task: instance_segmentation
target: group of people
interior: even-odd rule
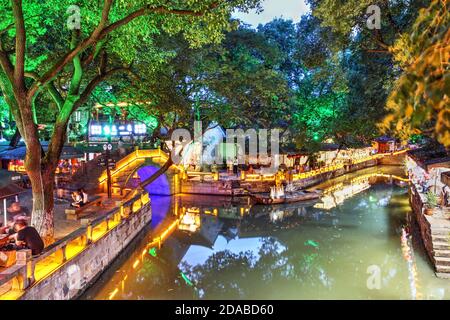
[[[8,251],[14,250],[29,249],[32,251],[32,255],[37,255],[43,252],[44,247],[44,243],[37,230],[33,227],[28,225],[29,217],[29,213],[27,208],[21,206],[19,202],[14,202],[8,209],[9,218],[6,225],[4,226],[0,223],[0,234],[4,237],[8,237],[9,243],[1,249]]]
[[[71,204],[72,207],[79,208],[87,204],[88,202],[88,195],[84,189],[82,188],[78,190],[73,192],[71,196],[73,201]]]

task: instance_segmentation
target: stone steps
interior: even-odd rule
[[[446,279],[450,279],[450,267],[445,273],[443,272],[436,272],[436,276],[439,278]]]
[[[450,268],[450,258],[448,257],[439,257],[437,256],[435,257],[436,265],[437,270],[440,267],[446,267]]]
[[[441,275],[440,277],[443,277],[444,273],[447,277],[450,277],[450,266],[447,266],[439,265],[437,266],[436,267],[436,273],[439,277],[439,274]]]
[[[441,257],[450,258],[450,250],[445,250],[435,249],[434,252],[436,257]]]
[[[450,250],[450,244],[449,242],[437,241],[433,241],[433,248],[435,251],[438,250]]]
[[[450,243],[450,235],[432,235],[432,238],[433,242],[443,242]]]
[[[449,228],[441,227],[433,227],[431,231],[432,232],[432,236],[447,236],[447,238],[450,238],[450,230]]]

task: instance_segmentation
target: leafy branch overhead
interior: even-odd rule
[[[427,8],[422,10],[413,27],[411,34],[403,34],[391,49],[397,63],[404,71],[396,83],[393,91],[387,103],[387,107],[390,112],[382,124],[382,128],[388,129],[393,127],[396,132],[404,137],[408,137],[412,134],[423,132],[435,133],[439,141],[446,146],[450,146],[450,15],[450,2],[445,0],[436,0]]]
[[[26,144],[27,151],[25,166],[32,185],[34,204],[33,224],[43,233],[51,236],[53,220],[53,178],[67,132],[67,128],[70,117],[77,108],[88,101],[98,86],[123,72],[133,76],[132,67],[135,60],[139,60],[142,44],[152,47],[152,36],[164,31],[170,35],[182,34],[192,47],[198,47],[208,43],[216,43],[223,39],[223,33],[235,27],[230,18],[234,10],[247,11],[259,7],[260,0],[145,0],[123,0],[83,1],[63,0],[59,1],[17,0],[0,0],[0,81],[1,92],[12,113],[17,127]],[[57,107],[55,111],[55,121],[47,152],[43,154],[37,126],[37,113],[47,105],[41,105],[42,96],[49,97]],[[68,20],[79,10],[79,26],[68,27]],[[149,50],[149,54],[158,50]]]

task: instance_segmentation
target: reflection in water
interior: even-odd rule
[[[420,246],[415,245],[407,233],[406,216],[410,210],[406,189],[398,186],[398,179],[389,178],[392,168],[382,169],[387,176],[380,176],[379,169],[370,169],[331,181],[317,187],[324,190],[324,197],[321,203],[306,203],[275,206],[249,206],[246,199],[240,199],[239,203],[233,203],[227,198],[201,196],[152,199],[153,203],[170,201],[171,207],[158,222],[152,225],[152,231],[122,265],[106,274],[85,297],[100,299],[306,299],[356,298],[361,299],[449,299],[448,282],[436,278]],[[379,267],[381,288],[372,290],[367,285],[371,266]]]
[[[336,207],[341,204],[346,200],[368,189],[373,185],[382,182],[387,182],[391,183],[395,182],[399,185],[406,186],[407,179],[397,175],[381,173],[382,172],[370,172],[372,173],[363,174],[354,178],[338,183],[333,186],[329,186],[325,189],[320,203],[316,204],[314,208],[324,209],[329,210]]]
[[[411,299],[422,299],[422,296],[419,290],[417,268],[415,261],[414,252],[411,247],[411,243],[409,238],[405,229],[402,229],[401,240],[402,251],[404,259],[407,261],[411,294]]]

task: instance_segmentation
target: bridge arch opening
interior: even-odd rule
[[[144,188],[150,195],[154,195],[167,196],[171,195],[171,189],[169,181],[166,173],[161,175],[154,181],[149,185]],[[142,167],[137,170],[137,173],[141,181],[145,181],[154,175],[160,168],[157,166],[152,165],[148,165]]]

